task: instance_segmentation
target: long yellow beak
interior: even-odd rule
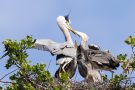
[[[69,23],[67,23],[68,29],[69,30],[75,34],[76,35],[78,35],[74,29],[73,30]],[[77,48],[78,46],[76,40],[74,43],[74,47]]]
[[[75,34],[76,36],[76,33],[74,29],[73,30],[69,23],[67,23],[68,29],[69,30]]]

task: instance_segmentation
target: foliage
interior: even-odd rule
[[[134,52],[135,44],[135,37],[131,36],[129,36],[125,41],[125,43],[131,47],[132,53],[129,59],[127,56],[127,54],[121,54],[117,56],[117,57],[121,63],[121,67],[123,71],[120,75],[115,75],[115,77],[111,79],[111,83],[114,83],[112,84],[116,86],[116,87],[121,85],[122,87],[123,85],[123,89],[127,89],[128,90],[128,89],[133,90],[135,89],[135,87],[132,87],[134,83],[132,83],[132,79],[135,78],[134,76],[133,78],[133,72],[135,72],[135,50]],[[120,88],[122,88],[121,86]]]
[[[51,76],[50,72],[46,70],[46,66],[45,64],[41,64],[39,63],[35,65],[30,65],[30,60],[26,59],[28,58],[27,50],[33,48],[36,40],[33,39],[32,36],[27,36],[26,39],[23,39],[19,41],[15,40],[8,39],[3,42],[5,49],[4,53],[5,53],[1,58],[1,59],[7,56],[7,62],[5,66],[6,69],[14,68],[16,69],[7,74],[3,77],[0,80],[1,83],[6,83],[6,85],[5,90],[134,90],[135,88],[135,84],[133,83],[132,82],[133,75],[132,75],[135,70],[135,54],[134,50],[135,46],[135,37],[131,36],[128,37],[125,41],[125,43],[131,47],[132,53],[130,57],[129,59],[127,54],[121,54],[117,56],[117,57],[121,63],[121,67],[123,71],[121,74],[117,75],[116,75],[109,80],[107,79],[107,75],[104,75],[103,78],[105,81],[102,83],[90,83],[82,82],[70,81],[68,77],[68,73],[60,73],[61,75],[60,79],[56,79],[52,76]],[[2,81],[7,75],[9,75],[9,79],[12,81]],[[2,90],[2,86],[0,84],[0,90]]]
[[[55,86],[54,81],[49,72],[45,70],[46,65],[44,64],[37,64],[32,66],[31,64],[30,66],[30,62],[31,61],[27,60],[28,55],[27,53],[27,49],[30,49],[34,47],[35,40],[33,40],[31,36],[27,36],[26,39],[23,39],[19,42],[15,40],[16,41],[14,41],[10,39],[8,39],[5,41],[3,43],[5,47],[5,53],[2,57],[2,58],[6,56],[8,56],[9,57],[5,66],[8,69],[12,67],[13,66],[14,66],[18,69],[15,70],[17,70],[14,74],[10,76],[11,83],[10,83],[8,87],[7,85],[7,90],[36,90],[42,88],[46,89],[48,87],[55,88]]]

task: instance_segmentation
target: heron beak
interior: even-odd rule
[[[68,30],[69,30],[75,34],[76,35],[77,34],[74,29],[71,28],[73,27],[71,27],[69,22],[67,22],[67,24],[68,28],[67,26]]]

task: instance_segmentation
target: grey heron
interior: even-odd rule
[[[86,81],[91,82],[102,82],[102,78],[100,73],[99,70],[95,69],[92,64],[92,60],[89,60],[89,62],[87,62],[87,57],[85,57],[85,53],[87,53],[84,51],[90,49],[88,48],[88,44],[89,36],[88,38],[87,34],[77,31],[76,31],[71,28],[70,28],[72,33],[79,35],[77,36],[81,37],[82,41],[81,40],[81,45],[78,47],[77,52],[77,59],[78,67],[80,75],[86,79]],[[83,51],[85,52],[82,52]]]
[[[93,66],[91,61],[87,61],[87,57],[85,57],[84,53],[86,53],[82,51],[82,46],[79,46],[77,50],[77,57],[78,69],[81,76],[85,78],[87,82],[102,82],[102,78],[100,73],[99,70],[95,69]]]
[[[49,51],[51,54],[56,55],[57,55],[56,60],[56,64],[59,64],[60,66],[58,70],[56,71],[55,75],[57,78],[60,77],[60,73],[65,72],[67,72],[69,74],[69,78],[72,78],[74,76],[77,65],[77,61],[75,60],[76,58],[76,52],[77,48],[74,47],[74,44],[70,35],[70,32],[69,31],[71,27],[69,23],[68,16],[68,15],[66,16],[58,16],[57,19],[57,23],[60,29],[63,33],[65,37],[65,41],[67,42],[62,43],[58,43],[52,40],[48,39],[37,39],[35,43],[35,48],[41,50],[45,51]]]
[[[82,38],[82,42],[80,47],[81,51],[78,52],[78,56],[80,52],[81,56],[82,55],[81,57],[85,59],[84,60],[84,62],[89,64],[90,63],[91,63],[93,68],[96,69],[101,70],[105,70],[113,72],[112,70],[117,68],[119,65],[119,61],[111,54],[107,52],[102,51],[99,49],[89,45],[89,46],[88,48],[87,41],[88,43],[88,38],[86,34],[82,32],[76,31],[72,29],[72,31],[73,33],[78,35],[78,36]],[[83,60],[79,60],[79,62],[82,61],[83,61]]]

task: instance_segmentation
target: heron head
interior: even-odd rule
[[[57,22],[58,26],[62,29],[60,30],[65,30],[65,28],[72,32],[72,33],[77,34],[75,30],[72,29],[71,24],[70,26],[69,14],[68,14],[64,16],[58,16],[57,18]]]
[[[72,30],[70,23],[69,16],[69,14],[65,16],[58,16],[57,19],[57,23],[58,25],[61,29],[63,31],[66,29],[70,31]]]
[[[63,32],[66,32],[65,29],[70,31],[76,35],[77,35],[82,38],[82,39],[84,42],[88,42],[89,37],[84,33],[82,32],[77,31],[73,29],[72,28],[70,24],[69,15],[69,14],[65,16],[58,16],[57,19],[57,23],[59,27],[60,27]]]
[[[83,38],[81,39],[85,42],[88,42],[89,36],[88,38],[87,34],[84,33],[73,29],[72,28],[70,25],[70,22],[68,25],[68,29],[73,33],[76,35],[77,35],[81,38]]]

